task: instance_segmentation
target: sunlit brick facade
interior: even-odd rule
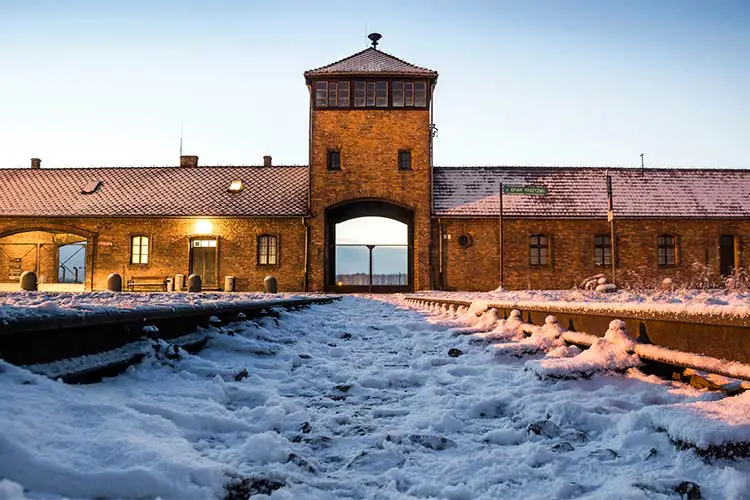
[[[652,287],[668,276],[680,284],[704,285],[747,265],[742,243],[750,240],[750,174],[741,170],[606,169],[511,167],[434,167],[431,153],[437,130],[432,115],[438,73],[406,62],[372,47],[346,58],[304,73],[310,112],[309,157],[307,166],[274,166],[269,156],[258,167],[199,166],[198,156],[183,156],[177,166],[161,168],[42,168],[40,159],[33,159],[29,169],[0,169],[0,289],[16,289],[21,271],[36,271],[43,290],[71,277],[80,278],[70,289],[104,290],[110,272],[144,287],[196,273],[202,276],[206,289],[222,290],[231,276],[236,291],[260,291],[266,275],[276,276],[281,291],[329,291],[491,290],[502,282],[508,288],[571,288],[589,276],[601,273],[621,284]],[[336,224],[365,216],[387,216],[408,225],[407,280],[392,286],[346,286],[336,276]],[[613,227],[608,220],[607,177],[613,183]],[[85,251],[83,265],[63,270],[75,251]],[[527,195],[515,188],[534,187]],[[514,188],[500,197],[502,186]]]

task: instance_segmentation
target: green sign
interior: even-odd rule
[[[547,187],[543,186],[523,186],[503,185],[503,194],[518,195],[540,195],[545,196],[548,192]]]

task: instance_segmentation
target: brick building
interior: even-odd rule
[[[267,156],[261,166],[200,166],[196,156],[182,156],[179,166],[158,168],[42,168],[38,158],[27,169],[0,169],[0,288],[14,289],[21,271],[36,270],[43,288],[104,289],[108,274],[115,272],[140,284],[157,283],[176,275],[200,274],[207,289],[223,289],[225,276],[235,276],[235,290],[260,290],[265,275],[277,276],[282,291],[404,291],[426,289],[490,290],[502,281],[509,288],[569,288],[591,274],[615,272],[618,283],[645,284],[668,277],[684,281],[712,280],[746,264],[741,246],[750,236],[750,173],[742,170],[691,170],[596,168],[477,167],[435,167],[432,162],[433,98],[438,73],[403,61],[377,49],[371,48],[304,74],[310,96],[309,166],[275,166]],[[387,249],[360,244],[371,260],[363,281],[350,281],[338,270],[344,255],[336,233],[342,223],[372,216],[391,218],[406,227],[403,245],[389,250],[403,257],[404,275],[386,280],[373,267],[373,256]],[[607,176],[612,179],[613,229],[608,221]]]

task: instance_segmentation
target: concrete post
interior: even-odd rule
[[[233,276],[225,276],[224,287],[224,292],[234,292],[235,290],[235,277]]]
[[[37,291],[38,287],[37,278],[36,274],[32,271],[26,271],[21,274],[20,279],[20,285],[22,290],[29,291]]]
[[[176,274],[175,277],[174,286],[174,290],[179,292],[183,290],[185,285],[185,275],[183,274]]]
[[[107,276],[107,290],[113,292],[122,292],[122,277],[116,273],[112,273]]]
[[[268,293],[277,293],[277,281],[275,277],[273,276],[267,276],[264,280],[264,284],[265,292]]]
[[[188,277],[187,284],[187,291],[191,293],[196,293],[201,292],[202,285],[202,281],[200,276],[196,274],[192,274]]]

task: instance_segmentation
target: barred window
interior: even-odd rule
[[[399,170],[411,170],[411,150],[399,150],[398,155],[398,166]]]
[[[548,265],[550,260],[549,257],[550,252],[548,235],[532,235],[530,238],[530,265],[535,266]]]
[[[594,253],[596,265],[605,266],[611,265],[612,261],[610,237],[609,235],[598,235],[594,237]]]
[[[329,150],[327,154],[327,170],[341,170],[341,162],[340,151],[336,150]]]
[[[147,236],[138,235],[138,236],[131,236],[131,255],[130,264],[148,264],[149,260],[149,237]]]
[[[257,263],[260,265],[275,265],[278,261],[278,238],[273,235],[260,235],[258,238],[258,244]]]
[[[676,236],[670,235],[660,235],[657,239],[657,249],[658,265],[665,266],[674,265],[676,262]]]

